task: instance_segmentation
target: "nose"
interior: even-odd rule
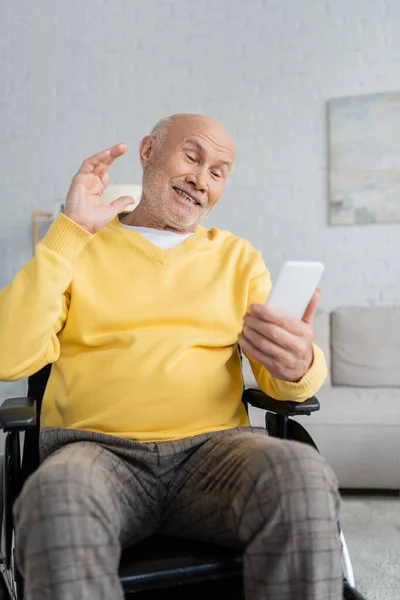
[[[207,192],[207,170],[200,167],[186,176],[186,182],[194,186],[196,190],[203,193]]]

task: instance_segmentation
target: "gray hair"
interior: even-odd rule
[[[151,131],[150,135],[155,138],[157,149],[161,148],[167,136],[169,128],[172,124],[174,117],[172,115],[163,118],[158,121]]]

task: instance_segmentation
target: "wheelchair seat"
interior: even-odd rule
[[[223,579],[236,576],[240,579],[242,570],[242,556],[240,552],[208,544],[156,534],[145,539],[124,551],[121,558],[119,574],[125,593],[129,593],[146,590],[192,583],[209,580]]]

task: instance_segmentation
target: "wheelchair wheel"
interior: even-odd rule
[[[0,586],[0,600],[17,600],[16,591],[14,583],[12,579],[12,575],[10,570],[4,569],[4,565],[1,565],[0,574],[1,583]]]
[[[23,580],[18,569],[16,565],[15,550],[15,542],[14,533],[13,531],[12,544],[11,567],[10,571],[12,576],[12,584],[14,591],[14,596],[15,600],[23,600]]]
[[[354,574],[350,557],[345,539],[342,530],[340,530],[340,539],[342,548],[341,557],[342,563],[342,567],[344,578],[352,588],[355,588],[355,581]]]
[[[13,532],[12,541],[10,566],[7,570],[3,556],[3,555],[0,551],[0,600],[23,600],[23,580],[16,566],[15,555],[15,547],[14,534]]]
[[[2,562],[0,576],[2,580],[2,583],[0,595],[0,600],[23,600],[23,580],[16,566],[15,557],[15,551],[14,534],[12,540],[10,568],[8,570],[5,566],[4,561]]]

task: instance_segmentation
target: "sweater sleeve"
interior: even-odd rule
[[[299,382],[290,382],[281,380],[273,377],[266,368],[253,359],[246,355],[250,364],[255,378],[260,389],[270,396],[278,400],[289,400],[301,402],[313,396],[321,387],[327,375],[327,367],[325,358],[323,352],[317,345],[313,344],[313,361],[309,370]],[[253,276],[250,281],[248,300],[248,308],[253,304],[265,304],[272,289],[271,277],[260,255],[253,271]]]
[[[56,361],[59,356],[60,348],[57,335],[64,325],[67,318],[70,298],[69,289],[73,277],[74,265],[84,247],[91,239],[91,235],[61,213],[56,219],[41,242],[37,245],[34,256],[17,274],[14,279],[0,294],[0,381],[14,381],[31,375],[47,364]]]

